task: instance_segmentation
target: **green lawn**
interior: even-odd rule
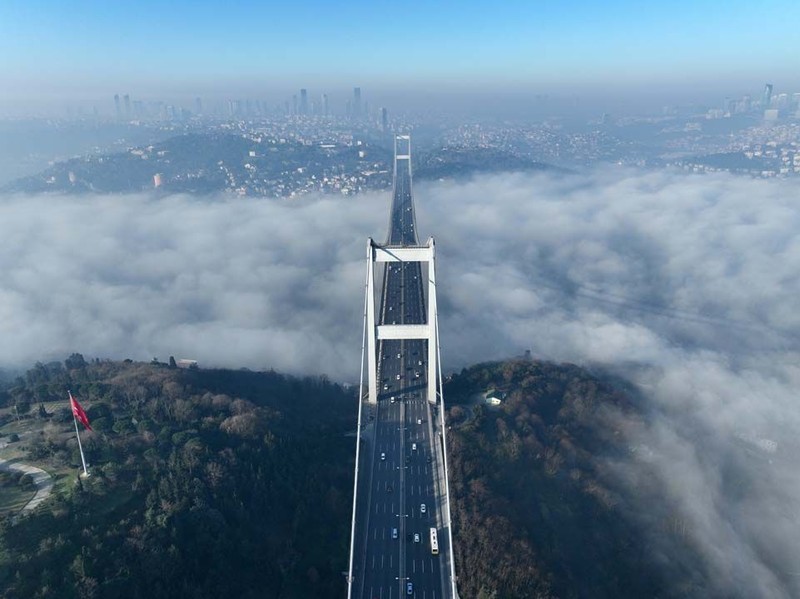
[[[0,515],[10,512],[18,512],[26,503],[32,499],[36,491],[25,491],[18,485],[4,484],[0,484]]]

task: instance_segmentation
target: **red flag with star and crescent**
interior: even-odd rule
[[[93,430],[90,425],[89,420],[86,413],[80,404],[74,398],[70,392],[68,392],[70,400],[72,412],[76,419],[82,423],[86,429]]]

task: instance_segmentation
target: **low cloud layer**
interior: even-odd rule
[[[142,196],[84,197],[6,197],[0,205],[0,258],[4,280],[0,293],[0,363],[25,366],[38,359],[59,358],[77,349],[88,356],[166,360],[168,355],[198,359],[204,365],[262,368],[352,376],[357,370],[363,296],[362,285],[367,232],[381,228],[386,204],[373,195],[346,202],[327,199],[291,204],[282,201],[203,199],[181,196],[156,199]]]
[[[637,383],[649,402],[653,420],[632,434],[633,459],[614,468],[633,487],[651,472],[661,483],[682,541],[704,556],[694,567],[710,592],[755,597],[800,596],[800,491],[797,390],[800,379],[800,315],[795,309],[800,291],[800,191],[796,182],[619,170],[571,177],[526,174],[482,177],[467,183],[419,184],[416,191],[419,229],[436,235],[443,359],[450,368],[521,353],[530,347],[536,357],[610,367]],[[389,203],[388,194],[366,194],[351,198],[308,198],[295,201],[132,196],[76,197],[0,197],[0,366],[28,366],[37,360],[62,359],[73,351],[101,357],[165,360],[169,355],[198,359],[202,364],[328,374],[343,381],[357,378],[361,341],[366,236],[385,237]],[[668,560],[676,560],[673,546],[663,548]]]

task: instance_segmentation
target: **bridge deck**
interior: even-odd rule
[[[427,401],[427,341],[419,339],[381,339],[378,343],[378,401],[375,405],[362,404],[362,432],[355,521],[352,597],[389,599],[409,596],[424,599],[452,598],[449,573],[452,554],[444,528],[446,499],[440,418],[437,405]],[[392,261],[384,264],[382,291],[378,311],[378,325],[425,325],[427,318],[423,281],[427,274],[419,262]],[[418,245],[411,186],[410,161],[399,158],[395,162],[395,183],[387,245],[402,247]],[[439,554],[431,554],[430,528],[438,529]],[[412,584],[412,593],[408,594],[408,583]]]

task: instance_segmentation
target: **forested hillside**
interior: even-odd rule
[[[0,517],[0,598],[99,598],[343,597],[350,525],[356,403],[354,393],[322,378],[293,378],[270,372],[175,369],[165,364],[97,361],[87,363],[77,353],[63,363],[39,364],[0,392],[0,438],[25,461],[41,466],[56,477],[55,495],[31,517]],[[657,563],[658,549],[642,526],[641,505],[650,505],[657,515],[660,498],[642,488],[635,503],[612,469],[630,453],[625,428],[645,419],[632,397],[575,366],[524,361],[475,365],[447,382],[449,459],[459,591],[462,598],[497,599],[705,596],[701,586],[674,564]],[[95,432],[81,432],[92,476],[78,481],[80,463],[66,388],[85,406]],[[481,396],[490,390],[503,401],[497,406],[485,405]],[[1,485],[30,485],[28,481],[4,477]],[[32,491],[21,486],[14,497],[23,502]]]
[[[632,398],[577,367],[525,360],[477,365],[453,377],[444,389],[449,406],[449,436],[450,472],[459,590],[463,597],[496,598],[600,597],[621,598],[704,596],[688,581],[687,574],[656,562],[662,557],[643,530],[635,507],[609,466],[630,454],[622,424],[633,427],[642,417]],[[497,408],[484,404],[482,393],[491,390],[503,400]],[[653,496],[653,506],[663,503]]]
[[[355,426],[355,396],[324,379],[297,379],[273,373],[171,369],[162,364],[100,362],[87,364],[73,355],[66,368],[58,364],[38,365],[4,394],[5,405],[15,405],[24,418],[43,420],[42,433],[21,437],[29,457],[57,472],[67,467],[71,474],[56,482],[57,496],[33,517],[21,518],[15,526],[7,516],[0,524],[0,596],[5,597],[111,598],[341,597],[348,555],[354,437],[344,435]],[[94,431],[82,433],[91,476],[76,485],[79,457],[65,392],[69,387],[87,409]],[[16,416],[16,410],[4,410],[4,422]],[[55,399],[61,402],[59,409],[46,402]]]

